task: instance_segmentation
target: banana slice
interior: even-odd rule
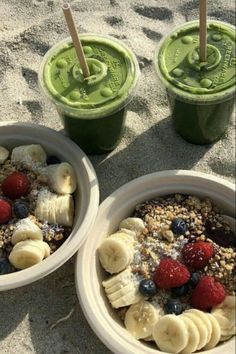
[[[42,166],[46,164],[46,158],[47,158],[46,154],[41,145],[33,144],[31,145],[24,145],[16,147],[12,150],[11,158],[11,162],[15,164],[20,163],[22,163],[26,168],[33,169],[31,168]]]
[[[43,234],[41,229],[34,223],[29,219],[31,218],[24,218],[19,221],[16,225],[16,229],[14,231],[12,235],[11,242],[14,245],[19,242],[22,241],[29,239],[36,240],[43,240]]]
[[[199,344],[197,348],[197,350],[201,349],[207,345],[209,336],[208,334],[208,330],[207,326],[204,321],[195,314],[194,313],[190,313],[185,311],[181,316],[187,317],[188,318],[193,321],[197,328],[200,336]]]
[[[138,287],[134,286],[136,285],[134,283],[130,291],[122,296],[118,299],[112,302],[111,303],[112,307],[117,309],[117,308],[129,306],[136,303],[142,299],[142,295],[139,292]]]
[[[51,190],[59,194],[69,194],[73,193],[76,189],[77,186],[76,177],[73,167],[68,163],[67,162],[63,162],[63,163],[51,165],[46,167],[46,171],[48,182]]]
[[[139,291],[139,282],[136,280],[131,272],[129,267],[122,272],[102,282],[103,287],[104,286],[106,294],[111,303],[114,308],[117,308],[131,305],[138,302],[143,298]]]
[[[22,241],[16,244],[13,248],[9,256],[9,260],[14,267],[18,269],[24,269],[32,266],[42,261],[45,256],[45,246],[43,241],[37,240],[25,240],[27,241]]]
[[[59,224],[65,226],[72,226],[74,217],[74,203],[73,198],[70,194],[64,195],[58,195],[51,192],[45,188],[42,188],[38,194],[38,197],[36,202],[35,215],[40,221],[46,221],[52,224]]]
[[[210,319],[207,317],[205,312],[195,309],[191,309],[184,312],[187,313],[192,313],[199,317],[205,324],[207,328],[208,337],[207,338],[207,344],[210,340],[212,335],[212,327]]]
[[[9,151],[5,148],[1,146],[0,147],[0,164],[3,164],[7,159],[9,155]]]
[[[219,325],[217,321],[214,317],[214,316],[209,313],[205,313],[206,317],[207,316],[211,323],[212,328],[212,332],[211,337],[207,344],[204,348],[204,350],[208,350],[214,348],[219,342],[221,338],[221,330]]]
[[[141,301],[135,304],[131,305],[126,313],[124,323],[127,330],[137,339],[143,339],[152,336],[152,329],[154,325],[155,325],[159,318],[159,313],[151,303],[142,299]]]
[[[105,239],[102,243],[98,249],[99,258],[102,265],[105,270],[111,274],[118,273],[123,270],[132,262],[134,253],[134,249],[131,243],[130,236],[126,234],[120,234],[120,236],[111,236]]]
[[[56,215],[56,222],[61,225],[66,226],[71,226],[73,225],[74,213],[74,201],[72,195],[68,194],[64,195],[58,195],[57,198],[55,207],[56,207],[55,213]]]
[[[232,335],[227,335],[229,336],[221,336],[220,341],[221,342],[229,340],[231,337],[232,339]]]
[[[155,341],[158,347],[163,351],[170,353],[175,353],[175,354],[179,353],[187,346],[188,342],[188,331],[187,327],[180,317],[175,315],[165,315],[159,319],[153,328],[152,334]]]
[[[221,332],[222,336],[234,335],[235,333],[235,324],[231,324],[233,323],[227,318],[219,313],[215,313],[217,314],[212,314],[218,322],[220,326],[221,330]]]
[[[136,243],[136,239],[131,235],[127,233],[122,232],[118,232],[114,234],[113,234],[107,237],[110,239],[119,239],[126,243],[126,244],[130,244],[129,245],[131,248],[131,250]]]
[[[226,296],[226,297],[223,302],[212,309],[211,314],[215,317],[219,324],[221,329],[221,335],[225,337],[236,334],[235,333],[235,303],[236,299],[235,296]]]
[[[122,272],[114,276],[110,277],[106,280],[102,282],[102,284],[104,287],[106,291],[111,288],[118,284],[118,285],[122,287],[130,283],[133,279],[133,275],[129,267]]]
[[[188,334],[188,341],[186,347],[179,353],[184,354],[194,353],[197,349],[200,341],[200,335],[198,331],[197,327],[194,322],[190,319],[186,317],[180,315],[181,320],[184,322],[187,328]]]
[[[133,231],[128,229],[122,228],[118,230],[116,234],[121,233],[125,234],[124,233],[132,237],[134,241],[136,237],[136,233]]]
[[[145,228],[145,224],[143,220],[140,218],[133,217],[129,217],[121,221],[119,225],[119,229],[125,228],[133,231],[137,234],[141,233]]]

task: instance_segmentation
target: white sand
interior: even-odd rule
[[[197,146],[188,144],[178,136],[173,129],[165,95],[157,84],[152,63],[153,52],[161,36],[174,26],[186,20],[192,20],[197,18],[198,5],[197,1],[131,0],[93,0],[87,1],[71,1],[80,31],[114,35],[124,40],[134,51],[138,57],[142,71],[140,84],[135,97],[129,108],[125,134],[120,144],[114,152],[106,156],[92,156],[91,160],[96,170],[100,183],[102,200],[124,183],[134,178],[151,172],[168,169],[191,169],[216,175],[231,181],[235,181],[235,148],[234,141],[235,123],[233,119],[226,136],[215,144],[208,146]],[[73,259],[54,273],[32,285],[0,294],[0,354],[26,354],[30,353],[45,354],[96,354],[105,354],[109,352],[90,329],[81,311],[76,296],[73,279]],[[0,107],[0,120],[12,120],[36,122],[60,130],[62,126],[54,109],[44,99],[38,90],[37,73],[42,57],[50,46],[68,35],[60,5],[62,1],[52,0],[0,0],[0,80],[1,84]],[[233,0],[209,0],[209,17],[234,23],[235,7]],[[75,305],[75,310],[71,318],[50,330],[51,324],[69,313]]]

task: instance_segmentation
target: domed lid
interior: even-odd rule
[[[161,78],[170,90],[187,98],[189,94],[194,95],[195,100],[199,94],[199,100],[207,101],[212,100],[213,94],[219,98],[234,94],[235,88],[235,66],[236,62],[235,55],[235,32],[232,26],[215,21],[208,24],[207,33],[207,60],[204,64],[200,62],[199,33],[199,22],[195,21],[188,23],[172,32],[162,43],[158,52],[156,59]]]
[[[92,117],[98,112],[104,116],[105,115],[122,108],[130,100],[132,91],[136,85],[139,72],[137,60],[131,51],[121,42],[114,38],[104,36],[89,34],[82,34],[80,36],[90,73],[89,78],[84,78],[73,44],[70,39],[56,45],[47,53],[43,65],[43,75],[44,88],[53,99],[57,101],[57,104],[63,104],[71,113],[74,109],[76,115],[82,115],[87,118]]]

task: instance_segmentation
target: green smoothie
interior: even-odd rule
[[[234,108],[235,98],[235,68],[236,64],[235,51],[235,28],[228,24],[217,21],[209,21],[207,31],[207,59],[206,63],[200,63],[199,54],[199,21],[187,22],[187,23],[171,32],[168,36],[164,38],[160,45],[156,50],[154,60],[156,71],[159,78],[166,88],[174,124],[176,131],[186,140],[195,144],[208,144],[219,140],[228,128],[230,119]]]
[[[66,133],[73,140],[87,153],[92,154],[106,153],[114,149],[117,145],[121,137],[126,115],[126,107],[132,98],[136,87],[139,75],[139,68],[137,60],[131,50],[120,41],[111,37],[92,34],[81,34],[80,37],[90,72],[89,78],[84,78],[72,41],[68,38],[54,46],[47,52],[41,65],[39,76],[40,85],[46,95],[56,106],[57,110],[63,121]]]

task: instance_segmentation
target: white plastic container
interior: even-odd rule
[[[107,299],[101,283],[107,276],[105,272],[100,265],[97,254],[97,248],[105,237],[117,230],[119,222],[126,217],[131,215],[137,203],[154,198],[158,196],[173,193],[183,193],[210,197],[227,215],[234,216],[235,206],[235,186],[231,183],[222,179],[209,175],[201,173],[189,171],[174,170],[159,172],[147,175],[134,180],[123,186],[110,195],[100,206],[97,218],[93,227],[89,234],[86,242],[80,250],[77,257],[76,266],[76,273],[75,277],[77,292],[83,311],[91,327],[104,344],[114,353],[119,354],[162,354],[155,347],[137,340],[125,329],[123,324],[116,313],[112,308]],[[204,353],[218,354],[225,353],[229,354],[234,352],[235,345],[235,341],[232,339],[209,351],[204,351]]]
[[[88,232],[96,217],[99,203],[99,188],[96,174],[89,160],[82,150],[73,142],[63,135],[49,128],[34,124],[26,123],[0,122],[0,145],[10,149],[16,146],[36,143],[41,144],[47,154],[54,155],[61,159],[61,161],[67,161],[72,165],[76,173],[78,186],[75,196],[75,216],[73,229],[70,235],[58,250],[40,263],[27,269],[4,275],[0,275],[0,291],[19,287],[35,281],[47,275],[55,270],[67,261],[79,248],[85,240]]]

